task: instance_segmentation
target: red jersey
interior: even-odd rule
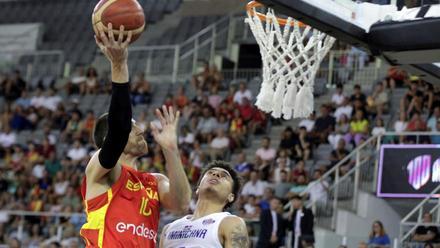
[[[156,245],[157,234],[159,222],[159,201],[158,186],[156,178],[152,174],[139,172],[126,166],[122,166],[120,177],[108,191],[90,200],[84,200],[87,216],[87,221],[81,228],[80,234],[86,243],[86,247],[135,247],[154,248]],[[81,187],[81,192],[83,199],[85,199],[86,191],[86,182],[84,177]]]

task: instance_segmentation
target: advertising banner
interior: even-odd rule
[[[377,196],[382,197],[409,198],[424,198],[440,184],[440,145],[382,145],[381,149],[379,165],[378,185]]]
[[[32,23],[30,24],[4,24],[0,25],[0,52],[28,51],[32,51],[36,50],[40,37],[42,30],[42,24],[36,23]]]

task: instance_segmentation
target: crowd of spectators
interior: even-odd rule
[[[30,85],[16,72],[11,75],[2,75],[0,82],[0,94],[4,102],[0,114],[0,209],[5,210],[60,213],[81,213],[83,209],[80,193],[80,185],[86,164],[95,150],[90,136],[96,119],[101,113],[95,113],[94,108],[86,109],[80,108],[78,97],[85,95],[108,93],[108,87],[105,87],[103,79],[99,79],[95,69],[89,68],[86,73],[80,68],[62,88],[41,83]],[[163,105],[173,105],[182,111],[181,124],[179,138],[182,160],[191,182],[195,184],[202,169],[209,160],[218,159],[230,159],[231,155],[242,151],[248,146],[250,135],[266,133],[268,118],[251,104],[254,96],[246,87],[245,82],[227,88],[222,85],[221,75],[218,71],[214,81],[204,77],[198,77],[198,84],[174,88],[164,100]],[[76,247],[79,242],[78,231],[84,221],[84,216],[66,218],[38,217],[32,216],[23,218],[1,214],[0,219],[0,244],[8,243],[12,246],[18,242],[29,247],[36,247],[40,244],[49,245],[58,238],[57,231],[50,228],[57,226],[63,227],[62,246]],[[149,109],[145,109],[138,118],[138,124],[146,130],[145,135],[150,145],[150,152],[139,161],[141,170],[155,172],[164,172],[164,159],[159,147],[155,146],[149,130]],[[141,73],[132,83],[132,100],[134,105],[151,103],[154,89]],[[42,137],[28,136],[25,142],[19,142],[19,136],[25,133],[34,135],[38,133]],[[186,90],[197,90],[196,96],[190,100],[185,94]],[[24,228],[19,230],[19,226],[24,223]],[[221,90],[228,93],[220,95]]]
[[[440,91],[431,85],[416,78],[410,78],[403,73],[390,72],[389,76],[376,84],[370,93],[359,85],[355,85],[351,94],[347,94],[343,84],[337,85],[331,101],[321,106],[318,113],[314,113],[294,128],[287,125],[281,135],[279,143],[273,143],[268,132],[270,117],[258,110],[253,104],[255,96],[247,87],[246,82],[225,86],[221,73],[214,67],[206,66],[203,72],[194,76],[189,84],[174,87],[164,99],[163,104],[176,106],[182,112],[181,125],[178,139],[183,164],[192,185],[196,184],[201,171],[211,159],[224,159],[230,161],[244,179],[244,188],[233,211],[250,222],[249,228],[251,236],[258,236],[262,227],[257,224],[260,218],[269,218],[267,212],[275,211],[291,229],[295,209],[293,202],[298,199],[298,194],[305,191],[307,199],[318,202],[326,201],[330,182],[321,180],[323,175],[369,137],[389,130],[383,118],[392,111],[390,103],[393,91],[400,87],[409,87],[400,104],[399,118],[394,125],[395,132],[410,131],[437,131],[440,126]],[[32,87],[16,72],[9,76],[0,76],[0,93],[5,102],[0,114],[0,208],[5,210],[44,211],[55,213],[81,213],[83,208],[79,192],[79,187],[86,164],[95,150],[90,135],[98,114],[92,109],[80,109],[76,95],[109,93],[104,79],[99,79],[95,69],[89,68],[75,73],[63,88],[38,84]],[[16,242],[19,224],[25,223],[25,227],[20,233],[20,242],[36,248],[40,244],[50,245],[57,237],[54,223],[63,227],[62,245],[79,243],[78,231],[84,221],[82,215],[67,218],[37,217],[20,217],[0,215],[0,244]],[[140,171],[164,172],[164,159],[159,147],[155,146],[149,130],[150,110],[146,108],[138,118],[138,124],[146,130],[145,135],[150,146],[149,152],[139,162]],[[132,95],[133,105],[150,103],[154,95],[154,87],[146,80],[144,75],[140,74],[132,82]],[[323,164],[312,166],[316,150],[321,144],[329,144],[332,150]],[[18,144],[18,134],[25,130],[42,133],[40,138],[29,137],[25,144]],[[271,245],[281,245],[284,233],[273,233],[269,237]],[[260,139],[261,145],[255,152],[249,153],[248,148],[255,134]],[[416,142],[412,137],[391,137],[387,142]],[[341,169],[341,173],[348,172],[353,165],[349,160]],[[170,221],[173,216],[163,212],[163,221]],[[304,247],[312,243],[312,237],[306,237]],[[187,98],[187,91],[197,92],[193,98]],[[291,207],[286,210],[281,207],[289,203]],[[421,142],[430,142],[428,137]]]

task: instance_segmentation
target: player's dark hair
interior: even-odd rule
[[[291,198],[291,200],[297,200],[302,201],[303,200],[301,196],[297,194],[295,196],[294,194]]]
[[[199,185],[201,180],[207,171],[208,171],[213,168],[220,168],[226,170],[230,174],[233,181],[232,192],[234,195],[234,199],[232,202],[228,202],[224,207],[224,209],[227,209],[231,207],[238,198],[239,196],[239,190],[240,192],[242,181],[241,183],[241,178],[236,171],[232,168],[231,164],[225,161],[216,160],[211,162],[210,162],[202,173],[197,184],[198,185]]]
[[[98,118],[95,124],[93,131],[93,140],[97,148],[101,148],[104,142],[105,136],[107,135],[108,127],[108,113],[105,113]]]

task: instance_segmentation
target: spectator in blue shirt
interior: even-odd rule
[[[389,237],[386,233],[384,228],[382,222],[378,221],[375,221],[372,226],[372,230],[369,237],[369,247],[378,248],[386,248],[390,247],[391,242]]]

